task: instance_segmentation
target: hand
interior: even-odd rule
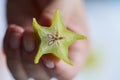
[[[69,57],[72,62],[73,62],[74,66],[71,66],[67,64],[61,60],[58,59],[54,56],[50,54],[46,55],[45,55],[40,59],[40,63],[36,65],[33,63],[35,54],[36,54],[38,43],[37,39],[34,36],[33,30],[32,27],[32,18],[35,17],[36,17],[39,23],[39,24],[43,25],[48,26],[51,24],[50,22],[56,9],[59,9],[61,13],[63,22],[66,26],[67,27],[73,31],[79,34],[84,34],[82,35],[88,36],[87,30],[86,27],[85,19],[82,5],[82,1],[78,0],[8,0],[7,5],[7,13],[8,29],[7,29],[4,41],[4,48],[7,58],[7,63],[10,70],[16,80],[28,80],[28,78],[33,78],[36,80],[48,80],[52,77],[54,76],[61,80],[69,80],[73,79],[79,70],[80,69],[81,69],[86,59],[89,48],[89,43],[88,39],[86,40],[81,41],[77,41],[69,47]]]

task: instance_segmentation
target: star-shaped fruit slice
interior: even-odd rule
[[[87,38],[83,35],[80,35],[67,29],[63,23],[61,19],[59,10],[58,9],[55,13],[50,27],[45,27],[38,24],[35,18],[33,18],[33,23],[32,23],[34,31],[38,36],[37,39],[38,37],[41,41],[41,43],[39,45],[37,53],[34,60],[34,63],[37,64],[42,55],[50,53],[57,57],[57,58],[61,59],[65,62],[71,65],[72,65],[72,62],[69,60],[68,55],[68,49],[71,44],[76,40],[82,40]]]

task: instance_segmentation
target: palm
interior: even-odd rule
[[[31,34],[32,37],[34,38],[33,31],[31,26],[33,16],[34,17],[36,17],[38,21],[42,25],[46,25],[44,26],[50,25],[50,20],[43,22],[40,21],[41,17],[46,17],[51,18],[52,14],[56,8],[59,8],[60,10],[64,15],[62,15],[64,24],[67,25],[68,28],[78,33],[79,34],[87,35],[87,32],[84,24],[83,15],[82,11],[79,10],[81,10],[79,6],[76,5],[79,5],[79,0],[35,0],[8,0],[7,9],[7,18],[8,24],[16,24],[21,26],[22,28],[15,27],[17,26],[15,25],[10,29],[7,30],[4,41],[4,47],[7,58],[7,63],[10,70],[14,76],[17,80],[26,80],[29,78],[35,78],[35,80],[50,80],[48,79],[52,76],[55,76],[62,80],[69,80],[73,77],[75,76],[79,69],[83,64],[86,57],[86,53],[88,52],[88,41],[78,41],[73,44],[69,49],[69,57],[72,62],[73,62],[74,66],[70,66],[63,62],[64,61],[59,60],[53,56],[49,55],[46,55],[42,57],[42,60],[40,60],[40,63],[36,65],[33,63],[37,48],[37,44],[38,44],[37,41],[33,41],[35,42],[34,45],[36,48],[31,50],[26,51],[24,48],[24,35]],[[53,69],[49,69],[44,66],[43,65],[43,59],[47,57],[48,61],[49,60],[55,61],[55,68]],[[9,41],[12,41],[12,43],[16,43],[18,42],[19,47],[18,47],[14,49],[10,47]],[[10,35],[14,33],[16,34],[17,38],[11,40],[10,38],[14,36],[12,35],[13,36]],[[25,43],[28,48],[30,44],[29,42],[29,38],[28,38]],[[45,15],[42,13],[46,11],[50,11],[45,13],[47,13],[47,16],[43,16]],[[35,40],[37,40],[36,39],[32,39]],[[18,34],[15,33],[20,33]]]

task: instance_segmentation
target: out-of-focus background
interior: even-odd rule
[[[81,70],[74,80],[120,80],[120,51],[119,53],[120,47],[120,10],[120,0],[86,0],[85,3],[85,9],[87,17],[86,16],[88,24],[91,37],[91,53],[83,70]],[[5,16],[6,18],[5,11],[5,0],[0,0],[0,47],[1,47],[4,34],[5,30],[6,22]],[[5,66],[3,65],[1,65],[1,58],[0,61],[0,80],[11,80],[9,76],[7,77],[2,77],[10,74],[7,71]]]
[[[120,45],[120,0],[87,0],[85,4],[87,19],[89,28],[91,35],[91,39],[92,47],[91,52],[92,56],[90,60],[91,60],[91,65],[88,65],[88,62],[87,65],[79,74],[75,80],[120,80]]]

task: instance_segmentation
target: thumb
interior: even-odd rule
[[[41,8],[41,6],[39,6],[40,5],[41,5],[45,4],[43,5],[47,4],[47,5],[43,7],[45,8],[42,8],[43,9],[39,16],[38,20],[39,24],[43,25],[44,26],[50,26],[51,24],[51,20],[56,10],[59,9],[60,11],[61,16],[64,23],[64,24],[68,24],[67,23],[71,16],[70,13],[71,15],[74,9],[73,10],[73,6],[70,6],[76,4],[76,2],[77,0],[76,1],[70,0],[50,0],[48,4],[48,2],[44,2],[48,0],[40,1],[42,0],[38,0],[38,4],[37,2],[38,6]]]

